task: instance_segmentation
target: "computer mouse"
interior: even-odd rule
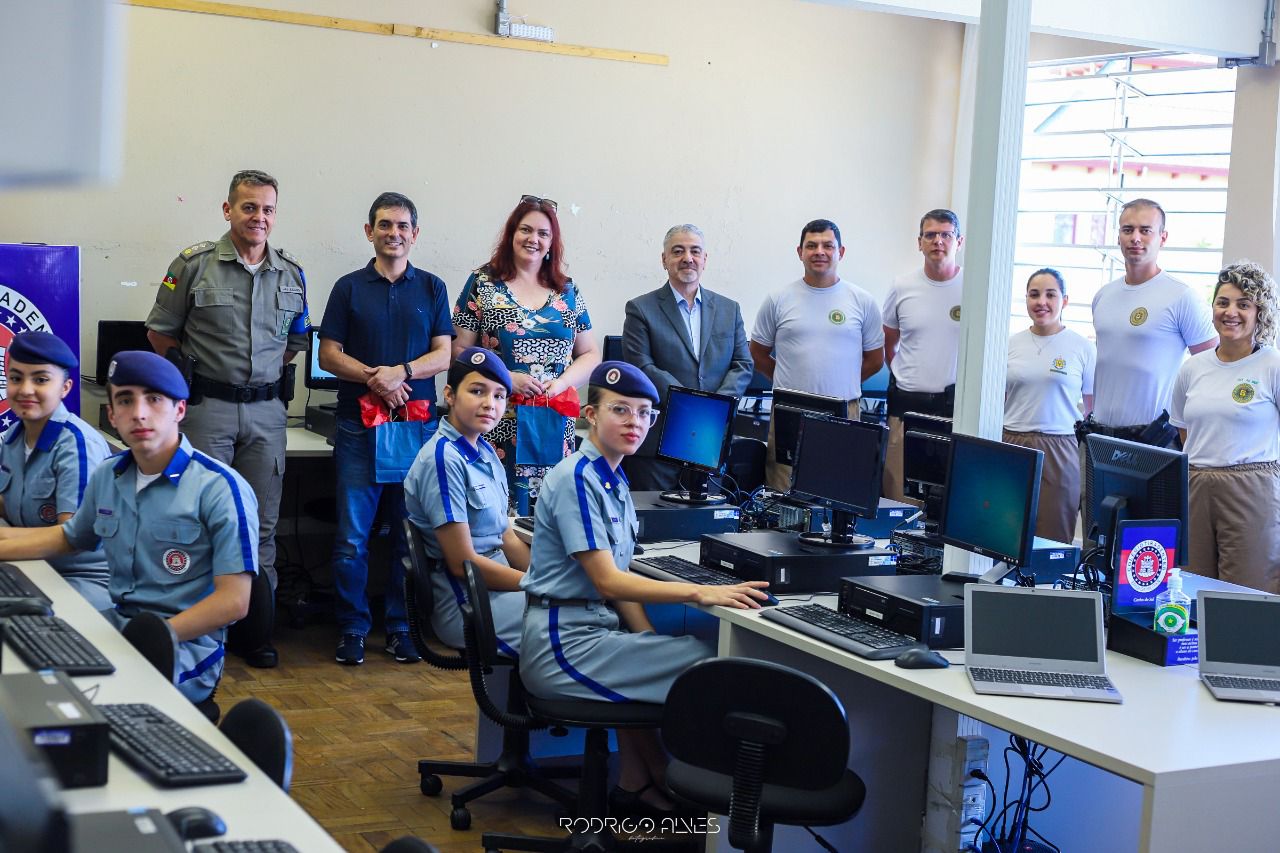
[[[635,543],[633,547],[633,553],[636,555],[641,555],[645,553],[645,549],[638,543]]]
[[[197,806],[187,806],[167,813],[166,817],[182,839],[187,841],[219,836],[226,833],[226,826],[223,820],[211,810]]]
[[[903,652],[894,659],[895,665],[899,667],[910,669],[946,668],[951,665],[946,658],[937,652],[923,647],[915,647]]]
[[[49,616],[53,615],[53,609],[48,603],[35,599],[15,600],[0,604],[0,618],[23,615]]]
[[[762,601],[757,600],[761,607],[766,607],[775,606],[780,603],[778,598],[771,594],[766,592],[766,599]]]

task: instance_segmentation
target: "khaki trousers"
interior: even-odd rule
[[[1240,465],[1222,468],[1192,467],[1189,477],[1189,553],[1183,562],[1195,573],[1280,595],[1280,462],[1266,462]]]
[[[1035,534],[1057,542],[1071,543],[1075,535],[1080,506],[1081,478],[1078,443],[1074,435],[1055,435],[1038,432],[1018,432],[1003,430],[1004,443],[1040,450],[1044,453],[1039,501]]]

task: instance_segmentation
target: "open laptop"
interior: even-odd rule
[[[1199,644],[1199,670],[1201,679],[1214,697],[1219,700],[1267,703],[1280,703],[1280,630],[1280,595],[1219,592],[1200,589],[1197,596]]]
[[[965,670],[976,693],[1122,703],[1122,697],[1106,675],[1101,594],[1097,592],[1009,587],[977,583],[965,585]]]

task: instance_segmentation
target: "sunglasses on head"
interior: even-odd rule
[[[543,198],[533,195],[526,194],[521,196],[520,200],[521,204],[527,202],[546,206],[554,211],[558,211],[558,205],[556,201],[548,198]]]

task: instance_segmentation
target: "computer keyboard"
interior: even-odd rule
[[[32,670],[48,669],[59,670],[73,676],[112,674],[116,669],[95,646],[61,618],[41,615],[14,615],[4,619],[2,628],[4,640]]]
[[[534,532],[534,518],[531,516],[516,516],[513,523],[516,527],[530,533]]]
[[[675,556],[666,555],[641,558],[636,561],[688,582],[705,585],[732,585],[742,583],[741,579],[723,572],[703,567],[696,563]]]
[[[192,849],[192,853],[300,853],[295,847],[286,841],[278,840],[235,840],[229,841],[223,840],[195,845]]]
[[[1084,689],[1115,690],[1108,676],[1085,674],[986,668],[987,667],[972,667],[968,670],[974,680],[997,683]]]
[[[15,600],[34,599],[48,603],[50,601],[29,578],[15,565],[8,563],[0,563],[0,599],[11,599]]]
[[[109,722],[111,746],[118,755],[153,783],[161,787],[179,787],[244,781],[246,773],[182,725],[152,706],[140,703],[121,703],[96,705]]]
[[[1257,690],[1266,691],[1280,691],[1280,680],[1236,676],[1216,675],[1202,675],[1203,680],[1215,687],[1227,689]]]
[[[820,604],[806,604],[797,606],[777,607],[761,611],[761,618],[776,622],[818,640],[870,660],[881,660],[894,658],[908,649],[923,646],[916,638],[888,630],[870,622],[850,616]]]

